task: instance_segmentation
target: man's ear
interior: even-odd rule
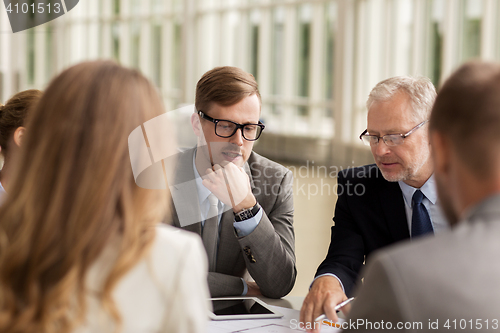
[[[22,139],[24,135],[25,131],[25,127],[19,126],[15,131],[13,136],[14,142],[19,148],[21,145]]]
[[[434,168],[435,173],[438,173],[444,175],[449,174],[450,169],[451,155],[451,144],[448,138],[447,138],[442,134],[436,131],[432,131],[430,134],[430,141],[432,149],[431,148],[433,158]]]
[[[192,127],[195,134],[198,137],[202,136],[203,134],[201,126],[199,114],[193,113],[190,118]]]

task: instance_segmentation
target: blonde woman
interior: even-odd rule
[[[200,239],[193,234],[178,231],[169,226],[158,226],[165,212],[166,197],[163,192],[139,188],[134,182],[128,153],[127,138],[133,129],[163,112],[161,102],[153,86],[140,74],[111,62],[88,62],[71,67],[54,79],[29,117],[20,157],[6,201],[0,209],[0,332],[15,332],[59,333],[72,332],[204,332],[207,319],[208,298],[206,257]]]
[[[4,188],[8,182],[12,167],[13,155],[15,155],[19,149],[25,131],[24,122],[30,109],[41,97],[42,91],[31,89],[16,94],[7,101],[5,105],[0,105],[0,152],[3,158],[3,165],[0,174],[0,203],[5,192]]]

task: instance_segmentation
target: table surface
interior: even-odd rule
[[[283,307],[300,311],[303,302],[305,297],[297,296],[286,296],[280,299],[276,299],[268,298],[260,295],[259,299],[263,300],[266,304]]]

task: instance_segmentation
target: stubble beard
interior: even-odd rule
[[[412,163],[405,165],[401,163],[404,169],[396,174],[386,174],[383,170],[379,168],[384,178],[385,179],[390,182],[394,182],[412,180],[416,180],[418,173],[427,162],[431,156],[426,156],[420,153],[420,156],[412,161]]]

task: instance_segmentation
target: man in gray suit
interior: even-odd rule
[[[379,252],[367,266],[364,285],[360,289],[344,328],[359,331],[392,331],[396,329],[411,331],[467,331],[498,332],[500,328],[500,267],[497,263],[500,248],[500,65],[489,63],[468,63],[461,67],[446,81],[438,95],[430,119],[430,133],[439,199],[453,230],[440,236],[398,245]]]
[[[197,146],[179,154],[174,177],[169,181],[173,202],[172,224],[199,234],[203,239],[209,262],[208,283],[212,297],[222,296],[259,295],[276,298],[286,295],[293,287],[296,276],[294,248],[292,174],[288,169],[253,152],[253,144],[260,136],[265,126],[260,121],[261,100],[257,84],[253,76],[237,67],[217,67],[201,76],[196,89],[195,112],[191,117],[191,124],[197,139]]]

